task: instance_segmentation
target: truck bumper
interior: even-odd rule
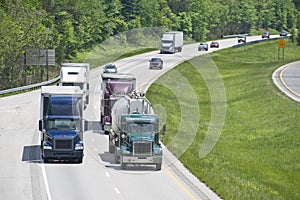
[[[54,159],[69,159],[78,158],[82,158],[84,154],[83,155],[83,150],[65,151],[58,151],[46,149],[44,149],[43,154],[43,158]]]
[[[132,156],[128,156],[124,155],[120,157],[121,161],[121,163],[128,164],[153,164],[162,163],[162,156],[154,156],[142,158]]]

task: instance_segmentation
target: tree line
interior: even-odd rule
[[[45,72],[44,67],[24,65],[24,53],[32,48],[49,49],[56,49],[56,63],[75,58],[78,52],[89,50],[109,37],[128,30],[145,27],[161,27],[167,30],[181,30],[188,37],[198,41],[203,41],[217,38],[227,35],[243,33],[248,33],[255,30],[287,31],[294,34],[294,38],[300,45],[300,38],[297,31],[300,27],[300,0],[172,0],[87,0],[83,1],[75,0],[0,0],[0,89],[19,86],[39,82],[45,78]]]

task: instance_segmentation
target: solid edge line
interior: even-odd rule
[[[196,199],[192,193],[176,178],[174,174],[173,174],[166,168],[164,168],[164,172],[165,170],[166,172],[178,185],[190,198],[191,196],[191,199],[196,200]]]
[[[47,199],[50,200],[52,200],[49,187],[48,182],[47,176],[46,173],[44,164],[42,164],[41,169],[42,167],[42,172],[44,179],[43,177],[44,181],[45,187],[47,195]]]

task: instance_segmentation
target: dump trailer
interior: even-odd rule
[[[84,105],[86,106],[89,102],[89,88],[88,77],[89,73],[90,65],[89,63],[64,63],[61,65],[60,76],[60,81],[59,85],[62,86],[78,86],[83,90],[84,94]]]
[[[111,128],[111,111],[113,106],[115,102],[121,98],[123,96],[132,93],[136,88],[136,79],[132,74],[112,73],[103,73],[101,76],[102,80],[101,87],[101,106],[100,108],[101,112],[101,116],[100,116],[102,127],[104,131],[105,134],[108,134]]]
[[[156,170],[161,170],[162,160],[162,147],[159,140],[159,119],[158,115],[153,113],[150,103],[144,96],[134,95],[131,96],[127,95],[119,99],[114,105],[112,109],[112,128],[109,134],[109,152],[114,154],[115,161],[117,164],[121,163],[121,168],[124,169],[130,164],[156,165]]]
[[[81,163],[84,155],[84,151],[83,134],[84,130],[83,109],[83,91],[77,86],[41,86],[40,111],[39,129],[41,133],[41,141],[42,157],[45,163],[49,162],[49,160],[75,160],[79,163]]]
[[[183,43],[183,32],[177,31],[179,32],[166,32],[162,34],[161,44],[160,53],[173,53],[180,52],[182,51]]]

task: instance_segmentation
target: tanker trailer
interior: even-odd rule
[[[112,109],[112,128],[109,133],[109,152],[114,153],[115,163],[120,164],[122,169],[126,169],[127,165],[131,164],[150,165],[155,165],[156,170],[161,170],[162,160],[162,147],[159,140],[159,119],[158,115],[153,113],[150,103],[146,97],[135,95],[126,95],[119,99],[114,105]]]

